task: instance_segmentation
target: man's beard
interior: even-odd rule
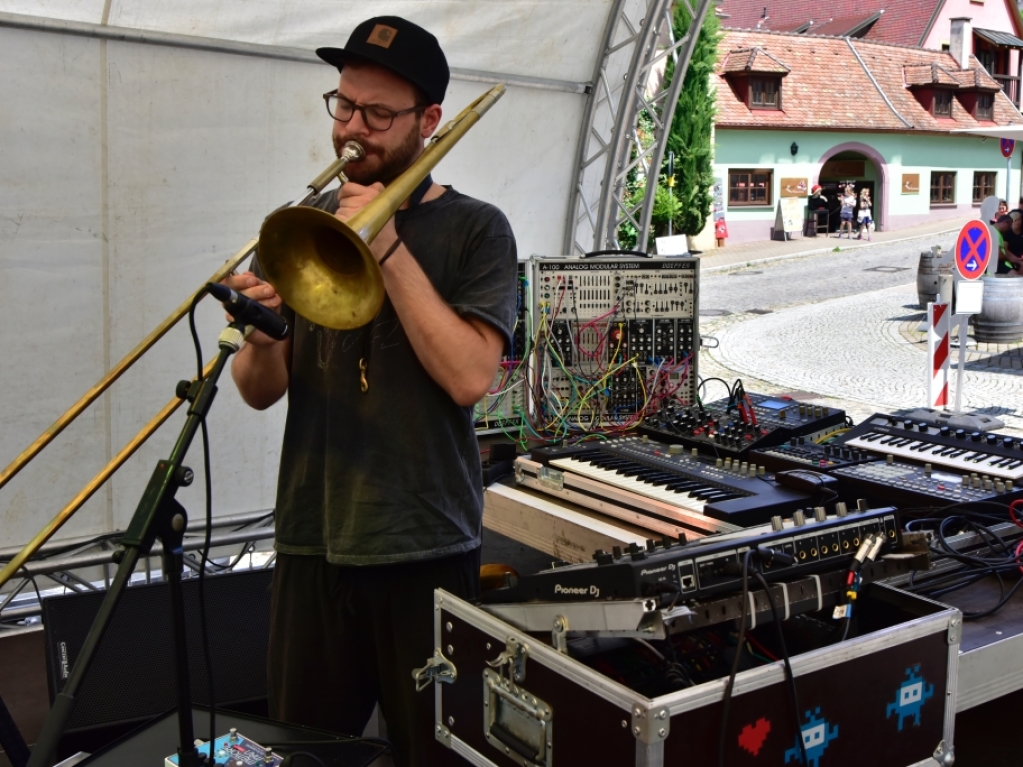
[[[412,164],[422,149],[420,138],[420,121],[417,115],[415,123],[398,145],[392,149],[384,149],[368,141],[364,138],[357,141],[365,150],[365,159],[348,164],[344,171],[349,180],[362,185],[367,185],[378,182],[388,185]],[[338,136],[334,133],[332,137],[336,155],[340,156],[345,143],[350,140],[347,136]]]

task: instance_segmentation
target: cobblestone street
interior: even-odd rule
[[[921,252],[937,244],[948,250],[955,245],[955,232],[847,250],[847,241],[830,241],[840,249],[770,261],[705,269],[701,284],[701,329],[705,347],[699,363],[702,378],[742,379],[747,390],[768,394],[788,394],[811,402],[843,408],[856,423],[875,412],[895,412],[927,407],[927,334],[920,328],[926,313],[917,306],[916,273]],[[1005,431],[1023,432],[1023,344],[977,344],[969,338],[962,397],[962,410],[994,416],[1005,422]],[[709,382],[703,396],[711,400],[726,396],[721,383]],[[949,394],[954,404],[958,350],[953,347]]]

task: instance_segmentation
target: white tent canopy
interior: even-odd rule
[[[434,179],[501,206],[512,222],[521,255],[561,253],[581,215],[572,195],[591,202],[600,196],[604,173],[583,174],[617,160],[628,147],[601,148],[614,120],[598,107],[625,101],[618,93],[633,68],[652,59],[650,19],[666,15],[666,0],[179,0],[0,0],[0,231],[0,295],[8,320],[0,337],[0,470],[9,463],[257,231],[265,214],[298,195],[333,157],[329,122],[319,94],[336,87],[336,72],[310,52],[320,45],[342,45],[355,25],[370,16],[395,14],[417,21],[437,35],[454,71],[444,110],[451,117],[495,81],[507,82],[509,91],[434,171]],[[0,490],[0,548],[29,540],[172,396],[177,380],[195,375],[195,356],[183,322],[41,455]],[[215,514],[272,507],[284,406],[260,414],[245,408],[226,377],[211,415]],[[68,524],[62,535],[89,535],[125,527],[156,461],[168,454],[181,422],[178,415]],[[224,320],[219,307],[208,301],[199,308],[198,325],[208,358]],[[177,496],[195,517],[202,513],[201,480]],[[188,461],[202,475],[198,443]]]

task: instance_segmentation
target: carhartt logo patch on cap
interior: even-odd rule
[[[397,29],[383,24],[377,24],[374,27],[366,43],[380,46],[386,49],[390,47],[397,33]]]

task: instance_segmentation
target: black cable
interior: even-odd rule
[[[209,740],[212,746],[217,737],[216,724],[216,703],[215,682],[210,648],[206,605],[205,578],[211,545],[212,531],[212,486],[209,435],[206,421],[204,417],[200,421],[203,451],[206,522],[206,528],[198,581],[198,588],[200,627],[209,701]],[[195,307],[206,291],[200,291],[192,301],[189,313],[189,325],[196,354],[197,374],[197,382],[203,378],[203,360],[200,340],[195,324]]]
[[[742,652],[745,642],[745,637],[747,622],[749,615],[749,566],[754,550],[750,549],[744,553],[742,572],[742,603],[743,607],[737,639],[736,650],[723,694],[721,723],[719,732],[718,755],[718,761],[719,767],[725,767],[724,755],[727,731],[727,722],[731,698]]]
[[[282,762],[282,767],[290,767],[290,765],[294,764],[296,757],[305,757],[314,761],[322,767],[328,767],[318,756],[310,752],[302,751],[295,751],[287,755]]]
[[[775,603],[768,584],[763,576],[758,570],[754,570],[753,575],[764,590],[769,604],[777,634],[779,645],[782,655],[786,679],[791,693],[794,709],[797,738],[802,756],[802,765],[808,765],[805,742],[802,736],[801,711],[793,674],[781,624]]]

